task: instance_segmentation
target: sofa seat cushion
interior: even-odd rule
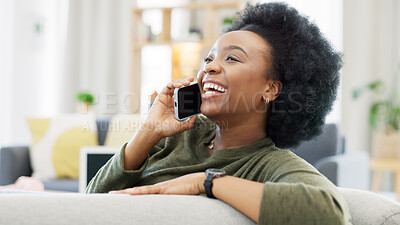
[[[52,179],[54,180],[49,180],[43,181],[45,189],[46,190],[57,191],[74,192],[78,192],[79,187],[79,183],[78,179]]]

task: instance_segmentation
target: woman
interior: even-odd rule
[[[319,134],[325,118],[336,96],[341,65],[341,57],[322,36],[318,28],[295,10],[282,3],[247,5],[228,32],[220,37],[210,51],[197,78],[203,100],[201,111],[204,116],[193,117],[185,122],[175,121],[173,110],[173,90],[190,83],[194,78],[169,83],[162,91],[151,109],[146,121],[136,134],[97,174],[89,184],[87,192],[101,192],[137,194],[178,194],[195,195],[202,194],[222,200],[260,224],[344,224],[350,219],[345,201],[333,184],[306,162],[289,151],[277,148],[294,146]],[[227,175],[220,177],[211,171],[203,172],[211,168],[223,169]]]

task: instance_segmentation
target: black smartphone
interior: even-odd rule
[[[174,104],[175,118],[180,121],[188,119],[190,117],[201,113],[200,111],[201,103],[202,103],[200,90],[197,83],[193,83],[192,85],[186,86],[181,87],[174,90]]]

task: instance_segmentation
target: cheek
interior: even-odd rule
[[[253,75],[251,70],[247,75],[248,76],[243,76],[239,79],[233,79],[230,81],[232,84],[232,94],[231,92],[233,98],[237,98],[240,96],[241,99],[245,98],[247,102],[252,102],[258,99],[259,98],[261,99],[263,95],[264,90],[266,83],[266,81],[263,75],[256,75],[253,71]]]
[[[204,72],[203,68],[201,68],[198,73],[197,75],[197,79],[198,83],[202,83],[201,82],[204,76],[204,74],[203,70]]]

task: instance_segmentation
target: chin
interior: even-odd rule
[[[201,113],[206,116],[206,117],[214,122],[222,120],[227,117],[226,111],[224,111],[224,108],[218,108],[214,107],[210,108],[204,107],[202,105],[201,109]]]
[[[201,110],[201,113],[207,117],[209,118],[214,117],[218,115],[218,113],[213,112],[209,110]]]
[[[222,110],[218,106],[211,104],[202,104],[201,108],[200,109],[202,114],[208,116],[206,117],[211,117],[220,115],[222,112]]]

